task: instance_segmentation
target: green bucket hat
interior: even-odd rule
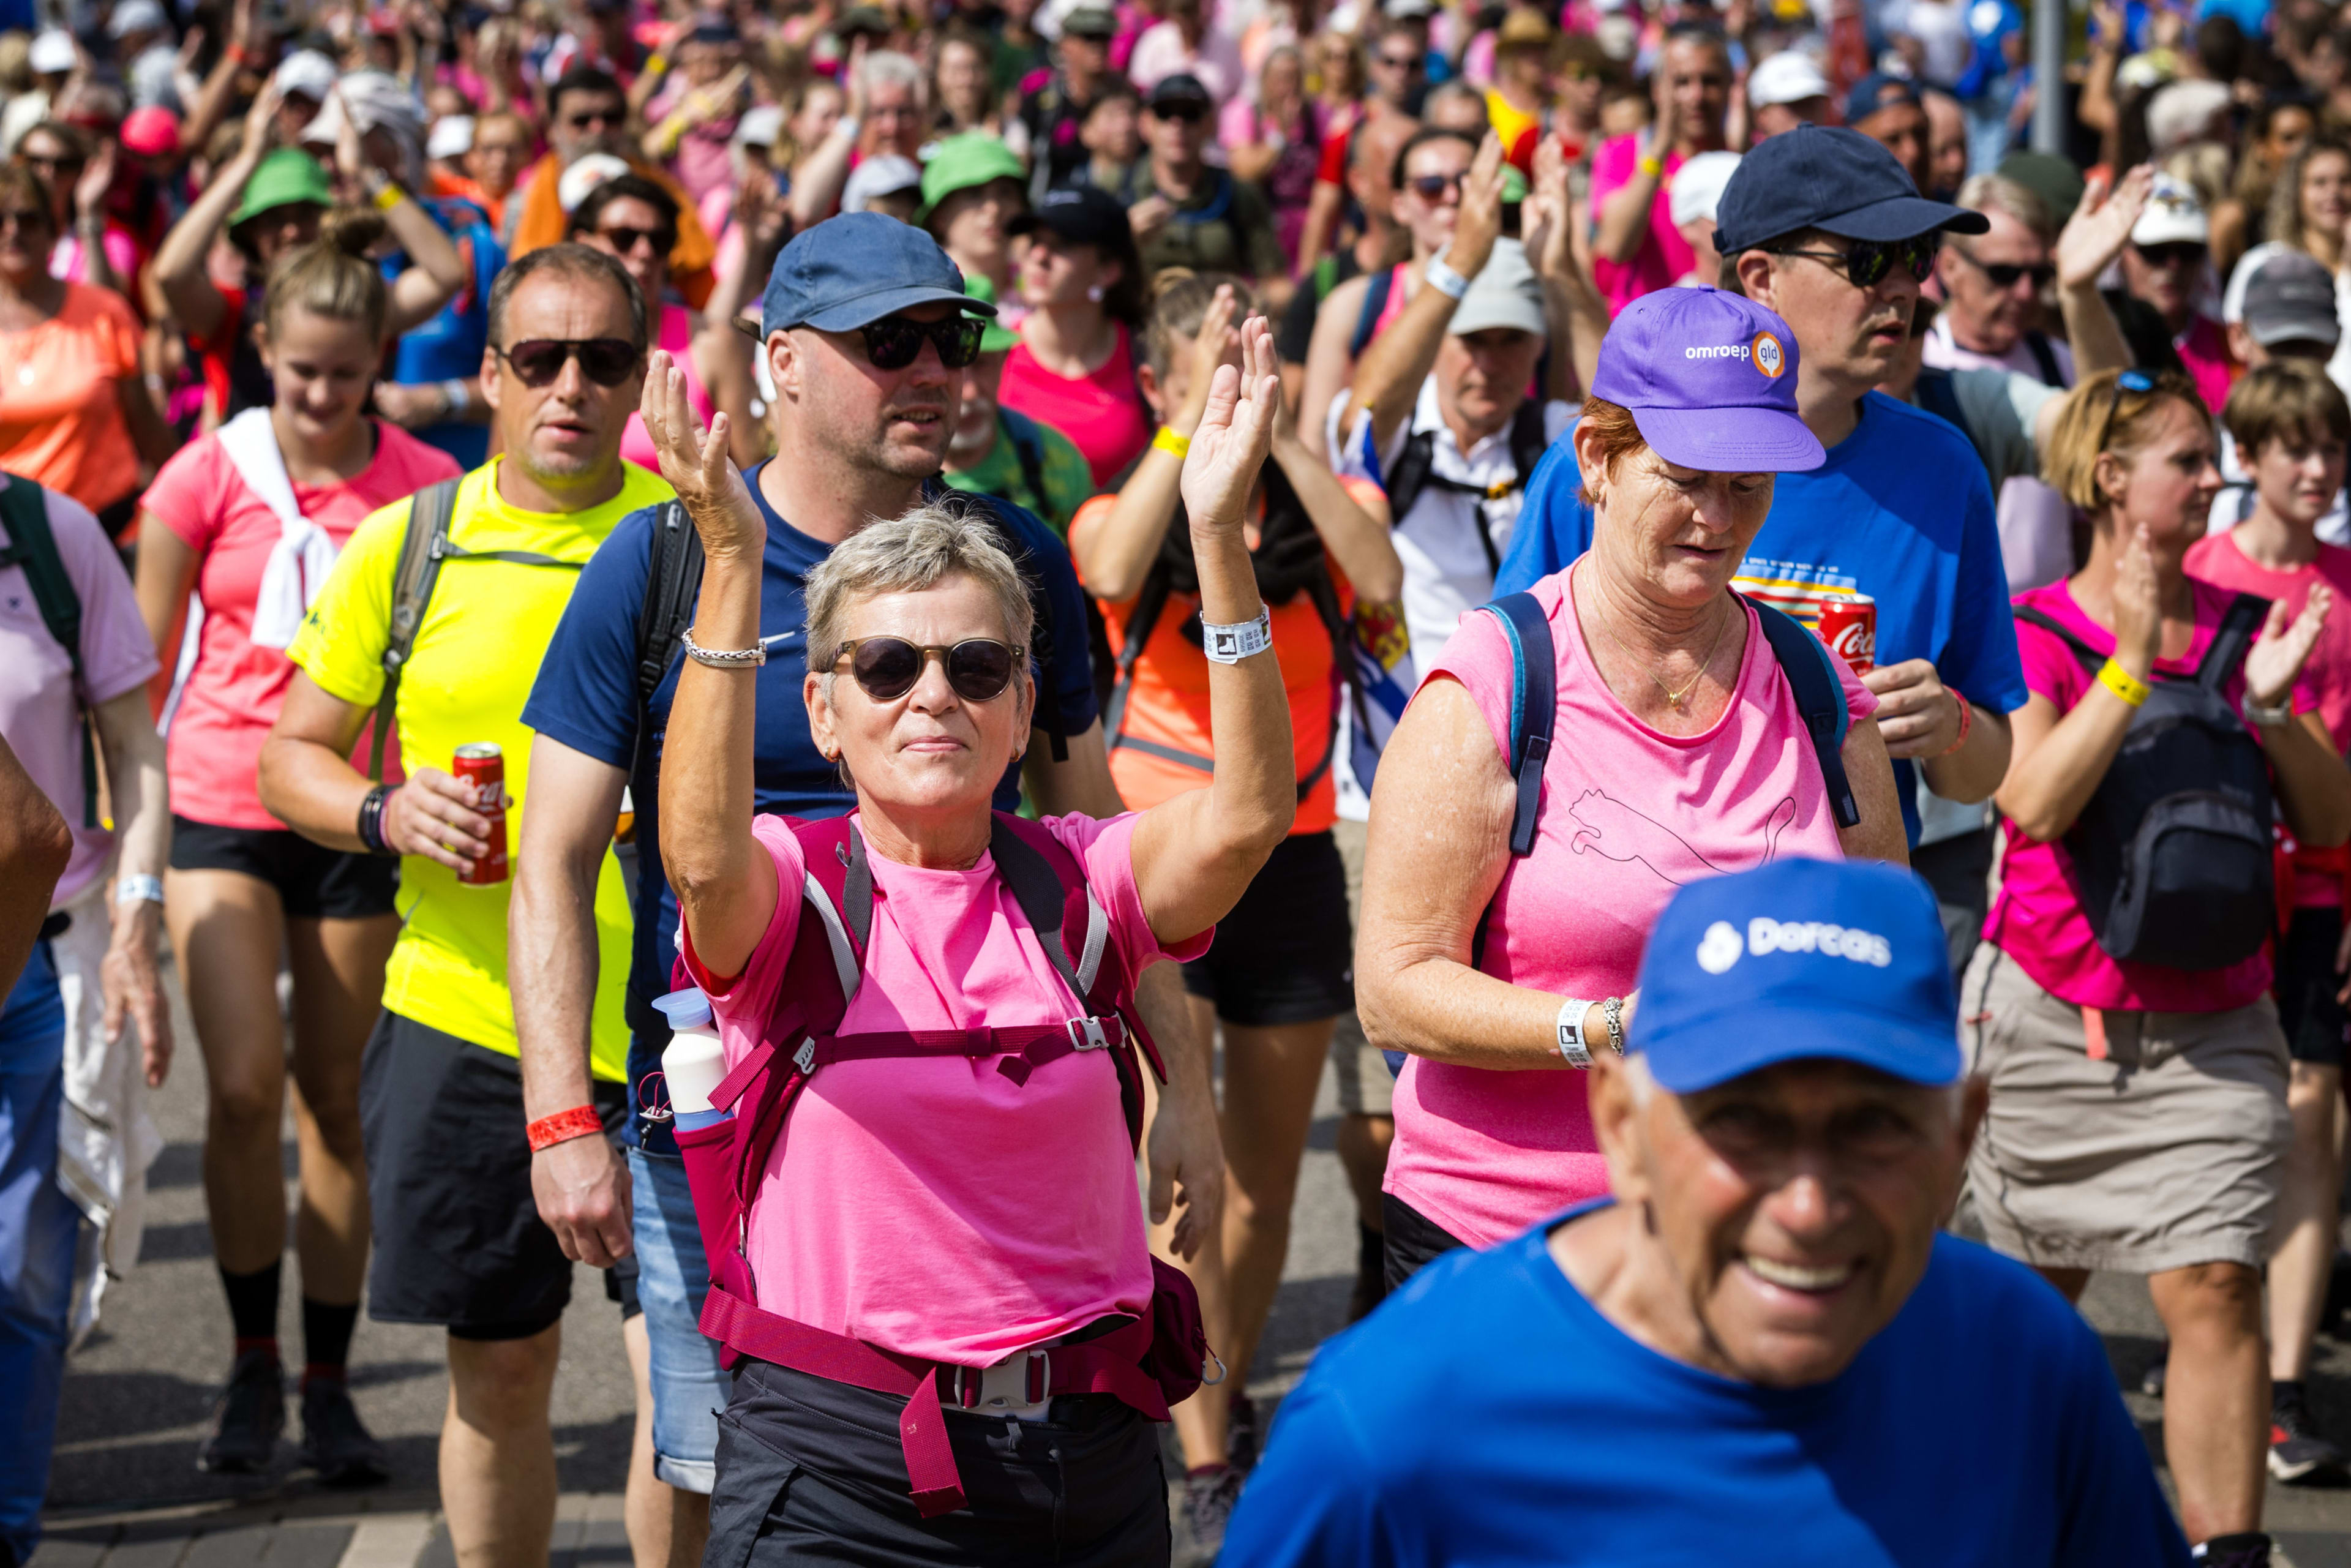
[[[294,204],[333,205],[333,194],[325,172],[312,157],[296,148],[280,148],[267,154],[258,164],[245,188],[240,204],[229,221],[231,230],[271,209]]]
[[[1002,324],[1000,317],[987,318],[981,340],[980,351],[986,353],[1009,350],[1023,341],[1019,334]],[[965,279],[966,295],[993,305],[997,302],[996,289],[992,280],[982,275],[974,274]]]
[[[1019,158],[996,136],[984,132],[968,132],[941,141],[925,168],[921,186],[923,204],[916,214],[916,223],[925,223],[936,204],[949,194],[985,184],[998,178],[1024,181],[1027,172]]]

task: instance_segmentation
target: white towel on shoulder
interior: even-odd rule
[[[250,409],[224,423],[216,433],[222,448],[244,482],[278,517],[282,532],[266,564],[254,612],[251,640],[256,645],[280,648],[289,645],[334,565],[339,551],[326,531],[300,514],[266,407]]]

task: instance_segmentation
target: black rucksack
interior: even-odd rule
[[[2269,601],[2241,593],[2235,598],[2193,676],[2156,672],[2148,698],[2135,713],[2119,751],[2063,842],[2075,892],[2102,949],[2116,959],[2186,970],[2216,970],[2249,958],[2269,939],[2275,919],[2273,792],[2266,759],[2238,710],[2222,695],[2268,612]],[[2015,616],[2061,637],[2093,675],[2107,660],[2048,614],[2020,605]]]
[[[1436,488],[1472,497],[1478,499],[1478,538],[1488,561],[1489,578],[1499,576],[1501,554],[1484,506],[1524,488],[1549,445],[1546,401],[1529,396],[1514,414],[1507,439],[1515,471],[1510,478],[1489,486],[1473,486],[1434,472],[1435,430],[1413,432],[1384,476],[1393,525],[1401,527],[1426,489]]]
[[[45,628],[68,656],[78,712],[84,792],[82,827],[99,828],[99,772],[93,716],[87,698],[80,638],[83,615],[78,591],[62,559],[47,519],[43,488],[35,481],[11,474],[0,492],[0,522],[5,525],[9,542],[0,549],[0,567],[22,566]]]

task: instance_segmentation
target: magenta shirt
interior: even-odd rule
[[[750,1214],[746,1251],[762,1309],[903,1354],[964,1365],[984,1366],[1115,1312],[1148,1316],[1155,1283],[1115,1065],[1107,1052],[1088,1051],[1047,1063],[1017,1086],[989,1059],[916,1058],[832,1062],[813,1075],[774,1146]],[[843,1019],[842,1033],[1062,1023],[1087,1011],[1061,981],[987,856],[970,871],[921,869],[872,855],[875,903],[863,979]],[[730,1067],[761,1042],[799,929],[806,861],[784,818],[758,816],[752,831],[775,862],[779,890],[776,914],[741,975],[722,986],[705,974],[687,942],[686,964],[710,996]],[[1134,816],[1046,818],[1042,823],[1077,856],[1132,973],[1163,956],[1186,960],[1206,951],[1213,931],[1170,948],[1155,940],[1141,906],[1131,863]]]
[[[1696,267],[1695,254],[1670,220],[1670,184],[1686,160],[1678,152],[1669,152],[1663,161],[1664,174],[1651,204],[1647,236],[1629,264],[1594,257],[1594,281],[1606,298],[1612,316],[1639,296],[1668,287]],[[1604,141],[1593,154],[1590,203],[1594,223],[1604,202],[1635,176],[1640,154],[1641,136],[1628,135]]]
[[[1107,361],[1090,376],[1073,380],[1052,373],[1040,365],[1024,342],[1009,350],[999,390],[999,403],[1064,434],[1086,458],[1094,486],[1103,487],[1147,446],[1156,428],[1136,382],[1131,333],[1120,324],[1116,349]]]
[[[1648,930],[1675,891],[1689,882],[1792,856],[1844,858],[1831,805],[1792,693],[1750,607],[1735,695],[1720,719],[1702,735],[1669,737],[1636,719],[1608,688],[1593,664],[1565,587],[1574,565],[1531,588],[1552,627],[1558,667],[1557,737],[1544,770],[1538,836],[1531,856],[1510,860],[1489,911],[1480,969],[1519,986],[1594,1000],[1634,992]],[[1585,1074],[1567,1069],[1503,1071],[1414,1059],[1406,1065],[1395,1092],[1395,1134],[1384,1188],[1465,1243],[1489,1246],[1572,1203],[1606,1194],[1609,1181],[1588,1114]],[[1466,614],[1429,677],[1451,676],[1473,696],[1507,758],[1513,665],[1509,643],[1490,613]],[[1856,720],[1874,715],[1876,699],[1839,663],[1849,711]]]
[[[2207,1013],[2249,1005],[2269,987],[2273,972],[2267,948],[2224,969],[2192,971],[2116,960],[2099,946],[2068,876],[2069,859],[2061,844],[2037,842],[2003,820],[2006,850],[2001,888],[1989,912],[1984,936],[2009,955],[2041,987],[2066,1003],[2105,1009]],[[2063,639],[2020,618],[2015,623],[2020,656],[2028,688],[2066,714],[2085,695],[2095,679]],[[2016,596],[2015,605],[2037,609],[2068,628],[2095,652],[2110,654],[2115,646],[2113,633],[2090,620],[2062,580]],[[2234,591],[2192,579],[2196,632],[2184,658],[2157,661],[2158,672],[2189,674],[2204,656]],[[2293,695],[2297,713],[2318,706],[2305,674]],[[2223,689],[2232,706],[2241,702],[2244,685],[2240,674]]]

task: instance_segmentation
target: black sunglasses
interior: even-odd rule
[[[2028,267],[2017,264],[1995,264],[1983,262],[1963,249],[1955,246],[1953,251],[1987,277],[1996,289],[2011,289],[2020,278],[2030,277],[2036,288],[2045,287],[2056,276],[2056,267],[2047,263]]]
[[[1418,56],[1397,57],[1381,54],[1374,56],[1374,63],[1385,68],[1409,71],[1425,68],[1426,61]]]
[[[904,697],[917,683],[927,662],[935,657],[940,661],[950,688],[966,702],[987,702],[1003,694],[1020,663],[1025,650],[994,639],[968,639],[950,646],[919,645],[893,635],[841,642],[834,658],[835,669],[845,657],[857,684],[873,701],[889,703]]]
[[[1207,111],[1206,106],[1188,100],[1181,100],[1154,108],[1151,111],[1159,119],[1196,124],[1205,118]]]
[[[656,255],[666,256],[674,249],[678,240],[674,230],[641,228],[621,225],[596,230],[622,256],[632,255],[641,243],[650,241]]]
[[[573,130],[584,130],[593,127],[618,127],[625,123],[625,110],[598,110],[582,111],[567,116],[567,124]]]
[[[2207,255],[2207,246],[2191,242],[2173,242],[2152,246],[2133,245],[2133,248],[2147,265],[2160,268],[2201,266]]]
[[[1869,288],[1884,279],[1897,262],[1916,280],[1923,283],[1932,273],[1938,238],[1932,233],[1896,241],[1884,242],[1855,239],[1849,242],[1849,248],[1841,252],[1792,247],[1760,247],[1769,254],[1813,258],[1842,270],[1849,281],[1857,287]]]
[[[2138,394],[2153,392],[2156,384],[2153,379],[2142,371],[2135,369],[2121,372],[2116,382],[2099,428],[2100,432],[2094,452],[2105,452],[2118,410],[2121,396],[2126,392]]]
[[[1447,174],[1431,174],[1410,177],[1406,182],[1410,188],[1425,201],[1435,202],[1451,192],[1458,194],[1462,185],[1465,175],[1458,173]]]
[[[943,367],[954,371],[968,367],[977,357],[986,324],[978,319],[956,313],[928,323],[895,315],[860,327],[871,363],[879,370],[901,370],[914,363],[926,337],[936,346]]]
[[[86,160],[74,156],[45,156],[25,152],[18,154],[22,162],[37,171],[49,171],[79,170],[86,166]]]
[[[550,384],[561,374],[566,362],[576,356],[586,377],[597,384],[608,388],[619,386],[628,380],[643,356],[643,349],[622,339],[600,338],[582,340],[533,340],[496,350],[528,388],[539,389]]]

